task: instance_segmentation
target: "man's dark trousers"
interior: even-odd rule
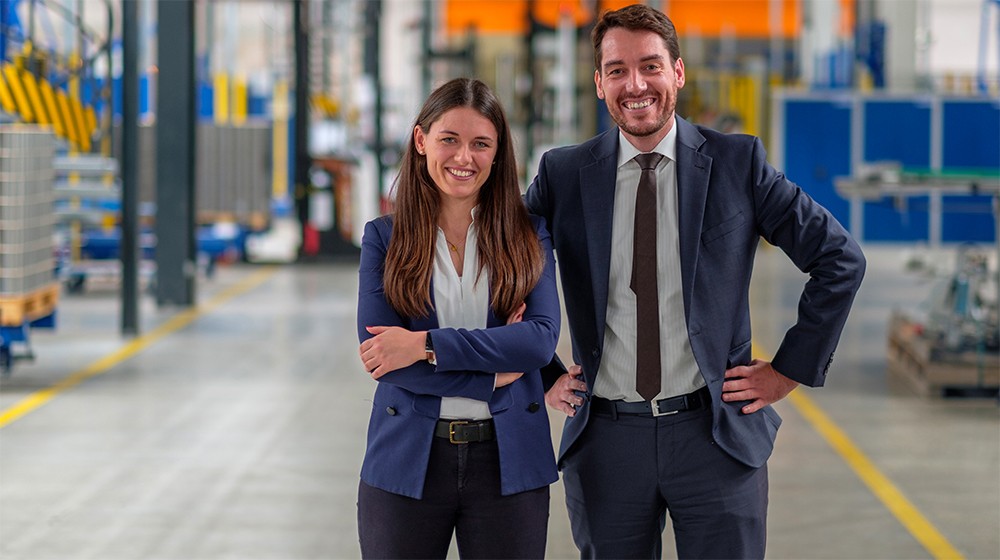
[[[563,462],[563,476],[574,539],[584,558],[661,558],[661,539],[667,510],[671,516],[679,558],[764,558],[768,486],[766,465],[756,470],[736,461],[713,441],[711,433],[711,409],[706,408],[659,417],[593,412],[583,433]]]

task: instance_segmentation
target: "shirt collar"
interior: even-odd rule
[[[652,151],[660,154],[671,160],[676,161],[676,148],[677,128],[676,117],[673,117],[673,123],[668,133],[657,145]],[[641,153],[638,149],[629,142],[619,128],[619,140],[618,163],[619,168],[629,162],[637,155]]]

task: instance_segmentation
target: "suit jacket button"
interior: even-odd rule
[[[535,413],[536,412],[540,409],[540,405],[536,402],[531,402],[533,403],[530,403],[527,410],[531,413]]]
[[[386,412],[388,415],[393,416],[397,413],[396,409],[390,406],[386,408]]]
[[[592,350],[592,355],[595,359],[596,358],[600,355],[600,350],[596,348]]]

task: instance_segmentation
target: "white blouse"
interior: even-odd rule
[[[448,243],[442,230],[438,228],[435,247],[433,282],[435,308],[440,328],[486,329],[489,301],[489,291],[488,270],[484,269],[477,282],[479,261],[476,243],[475,211],[473,211],[473,222],[467,230],[462,274],[458,274],[452,260]],[[488,402],[462,397],[443,397],[441,403],[440,418],[477,420],[491,418]]]

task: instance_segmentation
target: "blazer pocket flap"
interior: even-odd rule
[[[440,397],[428,395],[415,395],[413,399],[413,409],[416,413],[426,417],[437,418],[440,416]]]
[[[729,233],[739,227],[745,222],[745,218],[741,210],[739,213],[719,223],[704,230],[701,237],[703,245],[709,243]]]
[[[749,364],[751,360],[752,341],[749,340],[735,347],[730,349],[727,359],[727,369],[738,366],[741,366]]]
[[[762,411],[767,419],[771,422],[775,429],[778,429],[782,423],[782,419],[777,411],[770,405],[763,408]]]
[[[510,408],[513,404],[513,387],[517,382],[496,390],[493,396],[489,402],[489,409],[491,414],[496,414],[504,411]]]

